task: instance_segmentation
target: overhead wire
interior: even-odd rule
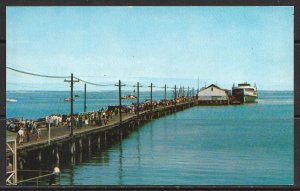
[[[49,78],[53,78],[60,79],[69,78],[72,76],[60,76],[46,75],[40,74],[29,72],[24,71],[10,67],[5,67],[8,69],[16,72],[33,76]],[[118,84],[101,84],[88,81],[82,79],[75,76],[73,77],[79,81],[84,82],[84,83],[96,86],[107,86],[105,87],[112,86],[118,86]],[[122,82],[121,86],[134,87],[138,87],[135,85],[127,85],[123,83]],[[174,87],[166,87],[162,86],[164,87],[157,87],[155,88],[159,88],[174,89]],[[140,87],[148,87],[146,86],[140,85]],[[154,87],[156,86],[152,86]]]
[[[60,79],[64,78],[68,78],[71,76],[55,76],[47,75],[39,74],[28,72],[27,72],[20,70],[9,67],[6,67],[6,68],[11,70],[17,72],[29,75],[41,77],[52,78],[60,78]]]
[[[24,71],[10,67],[6,67],[7,69],[20,73],[28,75],[40,77],[51,78],[62,79],[69,78],[72,76],[58,76],[46,75],[40,74],[29,72]],[[116,84],[100,84],[87,81],[84,80],[74,76],[74,78],[87,84],[98,86],[113,86]]]

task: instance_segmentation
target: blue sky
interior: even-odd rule
[[[294,21],[293,16],[294,11],[293,7],[7,7],[7,66],[35,73],[51,75],[68,75],[72,72],[77,76],[89,81],[100,83],[116,83],[119,79],[128,84],[134,84],[138,81],[144,85],[148,85],[152,82],[157,86],[163,86],[166,82],[167,86],[182,85],[197,88],[197,78],[200,77],[200,85],[215,83],[224,88],[230,89],[233,83],[245,82],[256,83],[260,90],[293,90]],[[56,80],[28,76],[7,70],[7,90],[69,90],[69,86],[60,79]],[[88,90],[103,90],[108,88],[91,86]],[[74,89],[82,89],[82,84],[77,84]]]

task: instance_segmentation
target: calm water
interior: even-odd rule
[[[81,163],[62,167],[62,177],[61,184],[68,185],[187,185],[208,185],[213,184],[238,185],[256,184],[260,185],[281,184],[293,184],[293,92],[261,92],[259,94],[260,99],[257,104],[234,106],[200,107],[195,107],[148,123],[118,144],[104,152],[93,153],[91,159],[86,159]],[[24,108],[20,109],[8,106],[8,115],[16,114],[21,115]],[[38,112],[37,108],[32,107],[28,109]],[[39,109],[45,112],[43,106]]]
[[[70,97],[70,91],[20,91],[18,92],[7,92],[7,98],[12,98],[17,100],[17,103],[11,103],[7,102],[6,105],[7,106],[6,113],[7,118],[14,117],[23,117],[26,119],[35,119],[46,116],[52,114],[68,114],[70,111],[70,102],[64,101],[64,98]],[[95,111],[108,106],[109,105],[119,105],[118,96],[118,91],[106,91],[104,92],[87,92],[87,111]],[[74,92],[74,97],[76,94],[80,96],[79,98],[75,98],[74,107],[74,113],[79,112],[77,113],[83,112],[84,100],[84,94],[82,91]],[[159,100],[164,98],[164,91],[157,91],[153,93],[153,100]],[[146,99],[150,99],[150,92],[140,92],[140,102]],[[128,105],[137,100],[122,100],[122,104]],[[167,90],[167,97],[168,99],[172,97],[172,92]],[[128,91],[122,91],[122,96],[127,94],[134,93]]]
[[[150,122],[117,145],[105,152],[94,154],[91,160],[63,169],[62,184],[82,185],[86,184],[93,185],[156,185],[161,184],[165,185],[236,184],[293,184],[293,93],[275,93],[269,92],[262,94],[258,104],[241,106],[213,107],[196,107]]]

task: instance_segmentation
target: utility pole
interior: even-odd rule
[[[86,102],[86,82],[84,85],[84,112],[86,112],[86,107],[87,109]]]
[[[166,102],[166,89],[167,87],[165,83],[164,90],[164,99]]]
[[[150,92],[151,90],[150,100],[151,110],[152,108],[152,86],[153,84],[151,82],[151,88]]]
[[[119,131],[120,139],[121,141],[123,137],[122,128],[122,109],[121,94],[121,86],[125,86],[126,85],[121,85],[121,81],[120,79],[118,85],[117,84],[114,86],[118,86],[119,91]]]
[[[71,136],[73,136],[73,124],[74,126],[73,121],[74,123],[73,118],[73,100],[74,102],[73,97],[73,73],[71,73],[71,110],[70,108],[71,112]]]
[[[176,95],[177,97],[176,93],[177,95],[176,88],[176,84],[174,90],[175,90],[174,93],[175,93],[174,95],[175,103],[175,107],[176,105],[176,98],[177,100]]]
[[[119,80],[119,83],[114,86],[118,86],[119,92],[119,119],[120,125],[121,127],[122,119],[122,115],[121,110],[122,110],[121,95],[121,86],[125,86],[126,85],[121,85],[121,80]]]
[[[189,100],[190,92],[189,87],[188,85],[187,97]]]
[[[152,110],[152,88],[156,86],[152,86],[154,85],[151,83],[150,88],[150,104],[151,108],[150,106],[151,110]],[[149,86],[148,85],[148,87],[149,87]]]
[[[139,104],[140,106],[139,101],[139,87],[141,87],[143,86],[139,84],[139,83],[138,81],[136,86],[134,86],[132,87],[137,87],[137,115],[139,118],[139,107],[140,109]]]
[[[122,111],[121,113],[122,109],[121,96],[121,82],[119,79],[119,86],[118,84],[119,90],[119,114],[120,126],[122,122]]]
[[[74,102],[73,95],[73,83],[75,82],[79,82],[79,80],[78,79],[74,81],[73,77],[73,73],[71,73],[71,80],[66,80],[65,78],[64,82],[70,82],[71,89],[70,96],[70,108],[71,114],[70,112],[71,118],[71,131],[70,136],[73,137],[73,124],[74,126],[73,121],[74,123],[73,116],[73,100]]]

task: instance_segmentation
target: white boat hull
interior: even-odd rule
[[[18,101],[14,99],[6,99],[6,102],[14,103]]]

